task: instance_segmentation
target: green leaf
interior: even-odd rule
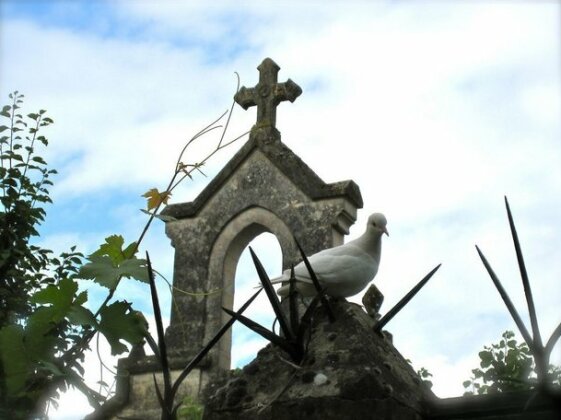
[[[478,353],[481,361],[480,366],[484,369],[490,366],[492,362],[493,358],[492,352],[488,351],[482,351]]]
[[[90,262],[81,267],[77,277],[84,279],[92,279],[99,284],[110,289],[114,289],[117,285],[121,277],[133,278],[140,281],[148,283],[148,275],[146,265],[146,261],[142,259],[132,258],[124,260],[119,264],[115,265],[110,257],[106,255],[100,256],[91,255]]]
[[[55,312],[54,318],[52,320],[55,322],[62,320],[68,313],[76,297],[76,293],[78,289],[78,284],[69,278],[64,278],[55,285],[49,285],[44,289],[37,292],[31,297],[30,301],[34,303],[51,305]]]
[[[56,321],[59,317],[57,309],[52,307],[39,307],[29,318],[25,330],[25,344],[28,355],[31,360],[48,360],[54,357],[55,347],[58,339],[57,335],[53,334],[57,326]]]
[[[64,376],[64,373],[60,370],[58,366],[53,363],[49,362],[42,362],[40,363],[43,368],[47,370],[51,373],[56,376]]]
[[[73,303],[74,305],[78,305],[80,306],[87,302],[88,297],[87,295],[87,291],[83,291],[77,296],[76,297]]]
[[[130,304],[126,302],[118,301],[108,306],[102,308],[100,312],[100,317],[99,330],[106,338],[111,346],[111,351],[112,355],[117,355],[127,351],[127,347],[120,340],[124,340],[132,344],[139,344],[147,333],[147,324],[145,318],[138,312],[130,310]]]
[[[38,163],[45,165],[46,165],[46,163],[44,159],[39,156],[33,156],[31,160]]]
[[[84,325],[91,326],[96,326],[97,322],[92,312],[83,306],[73,305],[70,310],[67,316],[70,322],[75,325],[79,325],[84,326]]]
[[[136,243],[134,242],[130,243],[123,251],[124,239],[121,235],[113,235],[105,238],[105,243],[100,246],[98,250],[93,253],[92,256],[106,256],[110,257],[114,264],[117,265],[126,259],[133,257],[133,253],[136,248]]]
[[[16,395],[23,390],[29,373],[30,373],[30,362],[27,358],[23,339],[24,335],[23,327],[19,325],[9,325],[0,329],[0,359],[3,370],[4,381],[9,395]]]
[[[125,259],[129,259],[133,258],[137,250],[137,243],[135,242],[131,242],[122,252],[122,253]]]

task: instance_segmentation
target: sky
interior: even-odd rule
[[[387,311],[436,264],[443,263],[435,277],[386,328],[393,334],[395,347],[418,368],[425,367],[433,374],[434,392],[441,397],[459,396],[483,346],[498,341],[503,331],[516,328],[477,255],[474,244],[481,247],[526,321],[527,312],[503,202],[507,194],[513,211],[534,292],[542,334],[547,339],[561,319],[561,267],[558,263],[561,237],[561,5],[554,1],[421,1],[245,2],[113,1],[64,1],[0,0],[0,98],[8,104],[8,93],[17,90],[26,95],[25,112],[46,108],[56,123],[45,132],[51,143],[43,155],[58,173],[39,242],[60,252],[75,244],[86,254],[94,251],[107,235],[122,234],[129,243],[137,238],[145,222],[143,193],[151,188],[165,188],[184,142],[230,107],[238,73],[244,86],[254,86],[258,80],[257,65],[267,56],[280,65],[279,80],[293,79],[304,91],[293,104],[281,103],[276,116],[283,141],[328,183],[351,179],[359,185],[365,203],[348,239],[361,235],[369,214],[379,211],[387,215],[390,237],[384,239],[381,267],[374,282],[386,297],[381,312]],[[191,202],[243,143],[236,143],[212,158],[202,174],[175,190],[171,202]],[[160,222],[152,227],[141,251],[149,250],[155,266],[171,280],[174,252]],[[272,276],[280,273],[280,249],[275,239],[264,233],[252,245]],[[262,344],[240,326],[234,332],[233,359],[238,366],[247,363]],[[118,294],[151,317],[150,298],[147,286],[130,280]],[[90,411],[86,400],[69,392],[51,418],[77,418]],[[256,281],[246,252],[238,263],[236,306]],[[249,129],[255,121],[255,110],[235,108],[227,138],[233,138]],[[194,163],[215,147],[218,137],[209,134],[200,146],[188,150],[187,160]],[[271,313],[263,299],[249,313],[266,323]],[[99,364],[93,356],[88,357],[88,380],[99,381]],[[169,313],[170,296],[164,281],[159,286],[165,313]],[[104,298],[103,290],[92,287],[89,294],[93,304]],[[561,346],[557,344],[551,361],[561,365]]]

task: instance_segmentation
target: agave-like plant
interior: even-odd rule
[[[265,290],[279,324],[280,334],[278,335],[252,320],[242,315],[225,308],[223,310],[243,324],[289,354],[293,362],[300,363],[306,354],[307,342],[307,334],[310,330],[312,317],[319,303],[323,305],[331,323],[336,319],[325,295],[325,288],[321,288],[318,280],[300,244],[296,242],[317,292],[302,316],[300,318],[298,307],[298,294],[296,290],[296,280],[294,274],[294,265],[291,269],[291,276],[289,280],[289,314],[288,319],[282,308],[281,303],[267,274],[260,261],[250,246],[250,252],[258,275],[262,285],[261,290]]]
[[[507,197],[505,195],[505,204],[511,232],[513,240],[527,304],[530,320],[532,330],[532,334],[528,331],[517,310],[506,291],[481,250],[476,244],[477,251],[487,271],[526,343],[535,360],[538,388],[543,390],[547,390],[550,383],[548,371],[551,353],[556,343],[561,337],[561,323],[556,327],[551,336],[544,346],[540,332],[532,292],[518,236]]]

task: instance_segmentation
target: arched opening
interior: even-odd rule
[[[270,278],[278,277],[282,272],[282,250],[276,237],[270,233],[262,233],[251,241],[241,254],[236,268],[235,281],[234,308],[238,308],[254,294],[260,282],[249,251],[249,245],[254,250]],[[231,369],[241,368],[254,359],[258,351],[269,342],[240,323],[236,322],[232,328]],[[249,308],[245,311],[244,315],[271,330],[275,316],[265,293],[261,293]]]
[[[256,291],[254,287],[260,284],[247,248],[251,244],[271,278],[280,275],[283,267],[287,268],[290,261],[294,261],[297,252],[290,229],[275,213],[260,207],[251,207],[243,211],[229,221],[214,243],[209,264],[209,284],[218,286],[222,292],[217,298],[207,300],[207,314],[220,314],[220,318],[208,316],[205,328],[208,341],[227,320],[231,317],[221,310],[222,307],[236,309]],[[235,330],[240,332],[240,344],[245,349],[238,352],[238,345],[234,351],[236,359],[232,364],[232,329],[228,330],[218,344],[218,368],[228,370],[232,366],[238,366],[245,361],[249,361],[256,351],[249,352],[250,347],[257,351],[262,344],[255,343],[256,337],[244,336],[246,328],[240,329],[238,325]],[[272,324],[272,310],[264,294],[243,314],[251,317],[257,315],[256,320],[268,327]],[[235,281],[237,272],[241,281]],[[269,313],[271,323],[266,317]],[[247,281],[247,286],[241,286]],[[246,256],[242,258],[244,250]],[[244,345],[251,341],[251,345]]]

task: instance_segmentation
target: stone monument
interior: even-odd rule
[[[167,216],[166,232],[175,250],[173,283],[175,287],[170,323],[165,335],[171,367],[177,375],[213,336],[230,317],[222,311],[222,307],[232,308],[234,300],[236,267],[242,251],[259,233],[270,232],[278,239],[281,248],[283,270],[301,259],[294,241],[295,237],[308,254],[343,243],[343,239],[356,219],[356,212],[363,204],[359,188],[352,180],[327,184],[281,141],[281,136],[276,127],[276,108],[283,101],[294,101],[302,92],[301,88],[290,79],[283,83],[276,82],[280,66],[268,57],[258,66],[259,82],[252,88],[242,87],[235,96],[236,102],[245,109],[257,106],[257,120],[250,133],[248,140],[193,202],[168,205],[162,213]],[[127,405],[118,415],[150,418],[159,411],[153,385],[152,372],[159,371],[155,358],[144,356],[141,350],[120,362],[118,386],[121,390],[111,404],[117,406]],[[231,330],[220,341],[185,381],[181,392],[197,396],[213,376],[230,369],[231,353]],[[207,293],[216,289],[218,293]],[[175,290],[190,292],[185,294]]]
[[[275,128],[277,106],[283,101],[294,101],[302,92],[299,86],[290,79],[284,83],[277,83],[278,65],[268,57],[258,66],[259,82],[252,88],[242,87],[234,98],[245,109],[257,106],[257,121],[250,133],[248,141],[209,184],[193,202],[169,205],[162,213],[175,219],[166,224],[166,231],[175,249],[174,286],[179,289],[201,294],[200,298],[176,292],[169,326],[166,337],[169,348],[178,358],[189,361],[229,318],[220,308],[232,308],[235,288],[234,281],[237,263],[242,252],[252,239],[264,232],[270,232],[278,239],[283,257],[283,270],[299,260],[293,237],[297,239],[309,254],[343,243],[343,237],[356,218],[357,208],[362,208],[362,198],[358,187],[352,180],[327,184],[281,141],[280,132]],[[204,385],[209,375],[218,370],[230,369],[231,333],[228,333],[210,355],[207,366],[200,370],[200,384]],[[216,294],[201,295],[216,288],[221,292]]]

